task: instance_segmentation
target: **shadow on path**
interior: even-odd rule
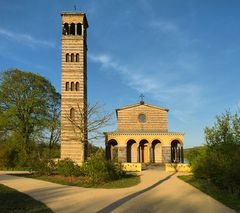
[[[172,174],[157,182],[151,186],[139,191],[129,195],[119,200],[118,200],[102,209],[96,212],[99,213],[105,213],[110,212],[127,202],[132,199],[150,190],[154,188],[171,178],[176,172]]]

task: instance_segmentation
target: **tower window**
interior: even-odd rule
[[[77,52],[76,57],[76,62],[79,62],[79,54]]]
[[[62,33],[64,35],[69,35],[69,27],[68,23],[64,23]]]
[[[71,57],[71,62],[74,62],[74,54],[72,52]]]
[[[76,82],[76,91],[79,91],[79,82]]]
[[[82,33],[82,26],[79,22],[77,25],[77,35],[81,35]]]
[[[69,91],[69,82],[66,82],[66,91]]]
[[[74,91],[74,82],[71,82],[71,91]]]
[[[70,28],[70,35],[75,35],[75,24],[73,23],[71,23]]]
[[[76,109],[72,108],[70,110],[70,119],[73,120],[75,119],[75,110]]]
[[[69,62],[69,53],[67,53],[66,56],[66,62]]]

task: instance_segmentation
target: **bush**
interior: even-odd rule
[[[82,167],[84,174],[92,179],[92,182],[98,183],[103,182],[107,182],[113,180],[119,179],[120,178],[125,174],[121,169],[120,164],[117,164],[113,162],[105,160],[104,155],[104,151],[103,149],[99,149],[96,154],[89,157],[87,161],[84,163]]]
[[[217,121],[213,127],[205,129],[206,140],[207,144],[206,147],[206,151],[202,153],[192,161],[192,166],[195,178],[202,178],[206,179],[212,183],[216,186],[221,190],[226,191],[233,194],[240,194],[240,155],[240,120],[238,114],[232,115],[228,112],[227,113],[217,117]]]
[[[59,161],[57,167],[58,174],[62,175],[66,177],[73,176],[79,176],[84,175],[80,166],[76,165],[72,160],[68,159],[64,159],[64,160]]]
[[[44,159],[37,160],[33,166],[32,164],[31,170],[32,170],[37,173],[37,174],[41,176],[42,175],[50,175],[54,174],[54,173],[56,169],[56,162],[55,164],[54,160],[50,159],[42,158]]]

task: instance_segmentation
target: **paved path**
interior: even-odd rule
[[[167,173],[158,169],[153,169],[141,172],[141,183],[133,187],[122,189],[93,189],[61,185],[33,179],[7,175],[3,172],[0,172],[0,183],[16,189],[31,196],[37,200],[44,202],[48,206],[55,212],[64,213],[75,213],[108,212],[128,212],[132,213],[137,212],[142,212],[146,213],[151,212],[176,213],[228,213],[235,212],[212,198],[177,178],[177,174],[171,173]]]

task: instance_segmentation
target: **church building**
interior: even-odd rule
[[[117,122],[117,130],[113,132],[105,132],[106,154],[107,159],[111,160],[115,160],[119,162],[140,163],[155,163],[159,164],[164,163],[183,163],[183,146],[184,134],[180,132],[168,132],[168,111],[170,110],[164,108],[147,104],[142,100],[140,103],[120,108],[116,110]]]

